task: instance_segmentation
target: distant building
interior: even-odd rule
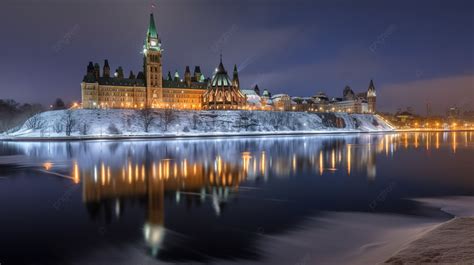
[[[245,90],[245,89],[240,91],[246,96],[247,106],[251,109],[259,110],[262,109],[262,98],[258,95],[254,89],[249,89]]]
[[[272,99],[274,109],[276,110],[283,111],[287,111],[296,110],[296,106],[293,110],[293,101],[292,101],[290,96],[286,94],[277,94],[273,96],[272,95],[271,101]]]
[[[461,116],[461,112],[459,108],[455,107],[451,107],[446,111],[446,115],[448,119],[457,119]]]
[[[337,112],[360,113],[375,113],[376,109],[376,90],[373,82],[371,79],[367,92],[356,94],[354,92],[349,86],[346,86],[343,91],[343,98],[333,98],[329,99],[325,93],[321,92],[310,98],[301,98],[295,97],[293,98],[296,105],[295,109],[301,111],[328,112]]]

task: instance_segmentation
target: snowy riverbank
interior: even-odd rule
[[[93,110],[79,109],[77,110],[68,110],[50,111],[39,114],[31,118],[21,126],[10,131],[1,136],[5,139],[17,140],[40,139],[75,139],[79,140],[86,139],[108,138],[112,139],[135,138],[162,138],[185,137],[240,136],[280,135],[301,134],[330,133],[369,132],[379,132],[392,131],[391,127],[376,115],[364,114],[330,113],[283,112],[215,111],[181,111],[161,110],[151,111],[129,110]]]
[[[474,264],[474,242],[471,240],[474,235],[474,197],[460,197],[431,198],[419,199],[415,199],[419,202],[431,207],[438,208],[443,211],[455,216],[455,218],[440,224],[432,226],[432,228],[421,234],[414,240],[401,249],[384,263],[389,264],[419,264],[423,263],[450,264]]]

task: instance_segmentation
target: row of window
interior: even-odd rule
[[[133,98],[129,99],[123,98],[112,98],[106,97],[104,98],[99,98],[99,101],[109,102],[112,101],[127,102],[140,101],[145,101],[145,98]]]

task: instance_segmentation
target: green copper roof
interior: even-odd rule
[[[162,51],[161,46],[161,42],[158,36],[158,34],[156,28],[153,14],[150,14],[150,19],[148,28],[146,36],[144,42],[144,54],[146,54],[146,50],[149,50]]]
[[[147,35],[149,38],[153,38],[158,39],[158,36],[155,24],[153,13],[151,13],[150,16],[150,20],[148,29],[147,34]]]

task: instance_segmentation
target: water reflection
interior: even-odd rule
[[[364,177],[369,184],[377,179],[377,161],[380,157],[393,158],[398,151],[409,149],[426,152],[448,146],[452,154],[456,154],[460,148],[472,147],[473,141],[472,132],[459,132],[449,133],[436,132],[432,133],[410,133],[377,135],[331,136],[274,138],[183,141],[72,142],[42,143],[2,143],[2,148],[16,149],[27,155],[30,159],[42,165],[42,170],[54,175],[67,177],[74,185],[82,185],[82,200],[91,218],[96,219],[101,217],[121,219],[128,199],[144,199],[146,218],[142,226],[143,240],[153,256],[157,256],[162,248],[167,233],[165,212],[167,206],[165,202],[169,197],[177,204],[185,203],[189,205],[196,203],[209,205],[217,219],[225,214],[224,209],[227,204],[232,204],[232,198],[243,191],[253,188],[255,183],[266,183],[273,180],[298,178],[302,176],[319,177],[329,177],[337,174],[351,178],[355,175]]]

